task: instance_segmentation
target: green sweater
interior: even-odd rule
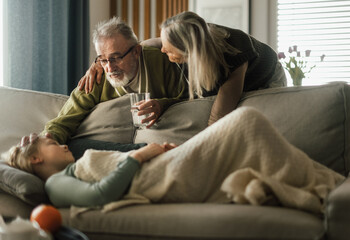
[[[181,80],[181,70],[174,64],[169,61],[167,55],[162,53],[159,49],[150,47],[144,47],[140,59],[140,66],[141,92],[145,92],[147,83],[150,94],[152,99],[157,99],[161,105],[163,111],[171,105],[184,99],[188,99],[188,92],[187,83]],[[104,76],[100,84],[95,84],[91,93],[87,94],[83,91],[77,89],[73,90],[69,98],[59,113],[57,117],[49,121],[46,125],[43,133],[49,132],[61,144],[65,143],[72,137],[79,126],[86,117],[97,104],[125,95],[127,92],[122,88],[113,88],[109,83]]]

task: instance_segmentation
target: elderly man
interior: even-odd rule
[[[95,84],[91,92],[87,93],[76,88],[72,93],[57,117],[47,123],[43,133],[47,133],[60,143],[65,143],[74,133],[81,123],[90,112],[94,106],[99,103],[123,96],[128,93],[135,92],[150,92],[152,100],[145,103],[139,106],[140,114],[151,114],[144,120],[151,126],[164,111],[172,104],[187,98],[187,83],[182,80],[181,72],[177,65],[170,62],[165,54],[161,53],[160,49],[149,47],[144,47],[138,44],[138,40],[133,31],[129,26],[118,18],[115,17],[98,25],[93,34],[93,40],[97,54],[95,62],[89,69],[93,69],[97,64],[102,66],[105,71],[100,84]]]

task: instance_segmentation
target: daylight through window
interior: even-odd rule
[[[317,65],[312,70],[307,78],[303,81],[303,85],[310,85],[323,84],[332,81],[346,81],[350,83],[350,0],[332,0],[278,0],[277,9],[277,43],[278,51],[288,53],[289,46],[297,46],[298,50],[303,57],[306,50],[311,50],[311,56],[305,58],[310,64],[310,66]],[[320,57],[324,54],[325,57],[322,63]]]

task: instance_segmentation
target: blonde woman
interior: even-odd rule
[[[183,68],[188,72],[190,99],[196,95],[201,96],[205,96],[217,94],[217,97],[212,108],[209,124],[213,123],[236,108],[243,91],[250,91],[265,88],[286,86],[286,78],[282,67],[278,60],[276,52],[267,45],[257,40],[251,36],[239,30],[225,27],[213,24],[206,23],[204,19],[192,12],[183,12],[164,21],[161,26],[161,34],[162,52],[166,53],[171,61],[179,64],[183,64]]]
[[[161,26],[161,38],[148,40],[143,43],[143,45],[149,45],[161,48],[162,52],[167,54],[170,61],[179,64],[188,80],[190,98],[214,95],[217,95],[216,99],[212,108],[209,121],[209,125],[215,122],[236,108],[243,92],[266,88],[286,86],[286,76],[275,51],[270,47],[242,31],[208,23],[196,13],[190,12],[184,12],[164,20]]]

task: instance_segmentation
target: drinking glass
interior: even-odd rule
[[[138,105],[142,104],[142,102],[150,100],[150,93],[131,93],[130,96],[131,109],[133,121],[134,126],[137,128],[144,129],[148,123],[142,123],[141,121],[149,116],[151,114],[146,114],[139,116],[138,117],[139,108],[138,110]]]

